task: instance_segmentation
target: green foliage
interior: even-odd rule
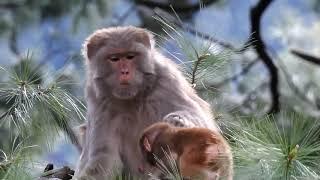
[[[44,151],[45,147],[50,147],[54,144],[49,143],[58,136],[60,132],[66,133],[72,142],[77,141],[70,125],[73,120],[82,121],[85,119],[83,114],[85,110],[85,106],[74,95],[62,88],[60,82],[56,80],[61,79],[59,74],[54,77],[46,77],[32,61],[30,55],[25,56],[19,63],[8,70],[1,68],[3,77],[0,89],[0,110],[2,110],[0,118],[0,128],[4,130],[0,140],[0,148],[2,152],[3,158],[0,158],[0,162],[2,169],[1,177],[8,179],[16,179],[8,177],[24,174],[24,160],[28,159],[28,166],[32,163],[31,157],[35,154]],[[35,145],[41,146],[37,150],[26,148]],[[27,151],[30,154],[26,155]],[[13,137],[15,137],[12,144]]]
[[[9,75],[9,80],[3,83],[3,85],[0,89],[0,96],[1,100],[6,102],[9,106],[5,112],[1,115],[1,123],[9,122],[9,124],[13,123],[18,130],[27,129],[22,127],[33,124],[32,117],[44,113],[42,117],[47,117],[48,113],[54,117],[53,122],[68,133],[68,129],[63,129],[67,126],[66,123],[67,119],[72,119],[75,114],[82,120],[84,119],[83,113],[84,105],[76,98],[68,92],[59,87],[59,83],[55,79],[50,82],[41,83],[42,79],[39,70],[35,69],[33,64],[28,58],[24,59],[10,71],[6,71]]]
[[[30,151],[36,150],[38,148],[35,146],[26,146],[24,141],[17,142],[19,141],[17,137],[12,141],[12,146],[9,153],[5,153],[4,151],[0,150],[0,178],[3,179],[13,180],[17,179],[28,180],[34,179],[28,170],[28,166],[32,161],[30,157]]]
[[[320,143],[319,139],[320,135],[320,123],[318,119],[308,117],[292,112],[290,113],[283,113],[277,117],[269,116],[261,118],[250,118],[241,120],[239,124],[228,125],[232,134],[231,141],[233,145],[233,149],[236,171],[236,179],[315,179],[319,178],[320,168],[319,169],[320,157]]]
[[[183,178],[180,173],[176,160],[171,156],[171,152],[170,151],[168,152],[163,149],[161,150],[164,152],[165,158],[164,160],[160,159],[156,156],[155,157],[157,165],[158,168],[163,175],[164,175],[165,179],[183,180]],[[160,179],[156,177],[152,174],[150,174],[151,179],[158,180]]]
[[[231,61],[230,55],[234,52],[221,49],[216,45],[209,41],[204,41],[200,36],[193,37],[175,25],[175,23],[171,21],[164,17],[156,16],[155,18],[160,24],[165,35],[160,35],[159,38],[166,42],[174,42],[181,52],[177,52],[185,57],[182,60],[177,56],[173,53],[171,53],[164,48],[163,49],[168,53],[175,59],[178,60],[178,63],[182,69],[186,77],[192,85],[196,87],[196,89],[208,89],[217,79],[221,79],[225,76]]]

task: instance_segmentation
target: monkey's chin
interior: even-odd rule
[[[135,98],[138,93],[138,89],[133,87],[129,87],[131,88],[117,88],[113,90],[113,93],[112,93],[115,98],[123,100],[129,100]]]

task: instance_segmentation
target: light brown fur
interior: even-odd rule
[[[167,123],[155,123],[146,129],[140,139],[140,148],[145,159],[151,166],[157,166],[159,162],[155,158],[155,157],[159,159],[168,167],[168,158],[165,154],[173,155],[172,157],[176,162],[179,168],[180,174],[185,178],[195,179],[195,177],[201,177],[201,179],[208,180],[219,179],[219,178],[231,180],[232,178],[232,159],[229,155],[231,152],[227,142],[224,139],[219,133],[212,131],[206,128],[191,128],[175,127]]]
[[[207,127],[218,133],[220,133],[213,119],[209,104],[202,100],[196,93],[189,83],[185,79],[174,63],[160,54],[154,46],[154,41],[151,33],[143,29],[129,26],[131,27],[115,27],[98,30],[88,37],[83,46],[83,54],[86,60],[86,67],[87,71],[86,82],[87,121],[87,131],[85,135],[81,156],[78,165],[75,176],[79,178],[88,176],[98,180],[105,179],[109,175],[113,168],[123,169],[124,171],[133,175],[141,176],[138,170],[138,165],[143,159],[138,147],[139,138],[143,129],[159,120],[185,126],[192,126]],[[130,67],[134,73],[130,74],[129,85],[124,88],[120,85],[118,80],[120,76],[117,68],[119,64],[109,61],[109,55],[120,53],[121,55],[129,52],[137,52],[138,54]]]

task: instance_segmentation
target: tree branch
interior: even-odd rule
[[[0,9],[15,9],[19,7],[22,7],[23,5],[23,3],[13,2],[7,2],[5,3],[0,3]]]
[[[316,65],[320,66],[320,58],[318,57],[313,56],[305,53],[298,50],[296,50],[292,49],[294,50],[289,51],[296,56],[297,56],[303,60],[308,61],[306,62],[310,62]]]
[[[270,76],[270,91],[272,100],[271,102],[271,106],[268,112],[269,113],[278,113],[280,110],[280,104],[279,97],[280,95],[278,89],[279,80],[278,75],[278,70],[268,53],[266,52],[265,45],[262,39],[261,34],[261,26],[260,28],[262,16],[265,11],[269,5],[274,1],[272,0],[261,0],[255,5],[257,6],[252,7],[250,11],[251,31],[252,37],[253,41],[249,41],[252,43],[249,43],[255,50],[269,72]]]
[[[53,168],[53,164],[48,164],[45,169],[43,173],[41,175],[39,179],[40,180],[46,180],[52,178],[57,178],[63,180],[67,180],[72,179],[72,177],[74,174],[74,170],[71,170],[69,167],[65,166],[61,168],[55,169]]]
[[[17,29],[16,27],[12,27],[10,36],[9,37],[9,47],[12,53],[13,53],[17,56],[19,57],[20,56],[20,52],[18,48],[17,41],[17,33],[18,35]]]

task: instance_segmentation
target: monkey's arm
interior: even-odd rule
[[[115,168],[122,168],[121,159],[119,153],[119,147],[117,141],[117,137],[113,136],[111,132],[103,126],[101,124],[93,122],[89,122],[84,130],[85,131],[84,136],[86,137],[83,143],[83,148],[75,175],[76,179],[89,179],[102,180],[110,178]]]
[[[85,143],[85,139],[86,133],[87,124],[86,122],[78,126],[74,127],[72,132],[76,135],[74,136],[77,137],[77,141],[73,142],[73,144],[77,149],[80,154],[82,151],[82,147],[83,147]]]
[[[111,145],[106,145],[98,147],[92,149],[91,153],[89,153],[85,155],[87,157],[81,157],[76,171],[75,176],[78,179],[90,179],[101,180],[108,179],[114,174],[112,173],[116,172],[123,167],[121,161],[120,156],[117,151],[118,150],[113,148],[116,148],[110,144]]]

